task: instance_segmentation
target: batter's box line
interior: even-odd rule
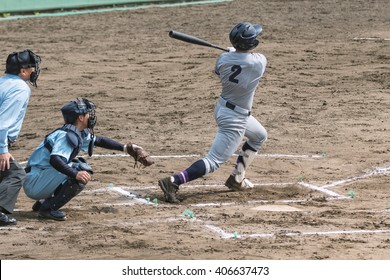
[[[117,193],[125,197],[133,200],[135,202],[129,203],[130,202],[115,204],[116,205],[131,206],[137,203],[153,205],[157,205],[153,201],[143,198],[138,197],[137,195],[125,190],[124,188],[132,189],[131,187],[125,186],[109,186],[105,188],[104,187],[103,191],[108,191]],[[321,191],[330,196],[327,200],[336,199],[350,199],[350,197],[342,196],[338,194],[328,190],[324,190],[317,186],[308,184],[303,182],[299,182],[300,185],[319,191]],[[258,200],[248,201],[245,203],[252,204],[256,204],[260,203],[262,204],[269,203],[276,204],[281,203],[285,204],[294,203],[300,203],[305,202],[311,199],[305,199],[303,200]],[[218,206],[226,206],[239,205],[235,202],[223,202],[217,203],[213,202],[211,203],[192,204],[189,206],[198,207],[204,207],[209,206],[213,207]],[[295,183],[281,183],[284,185],[291,185]],[[216,185],[197,185],[200,186],[216,186]],[[257,184],[260,185],[274,185],[272,184]],[[99,189],[94,192],[101,191],[103,190]],[[107,204],[108,205],[115,205],[113,204]],[[152,186],[154,188],[158,187]],[[220,186],[224,185],[217,185]]]
[[[311,201],[313,201],[313,199],[309,198],[311,199],[291,200],[253,200],[245,202],[248,204],[292,204],[303,203]],[[244,203],[236,202],[223,202],[219,203],[205,203],[191,204],[188,206],[197,207],[209,207],[230,206],[241,205]],[[341,198],[342,197],[339,197],[335,198],[326,198],[327,201],[345,199],[350,199],[349,197]]]
[[[112,203],[105,203],[105,205],[112,206],[132,206],[138,203],[145,204],[154,205],[156,204],[151,201],[143,198],[137,197],[138,196],[124,189],[132,189],[132,187],[124,186],[118,186],[116,187],[108,187],[100,189],[87,191],[83,193],[92,192],[113,192],[122,195],[127,198],[134,200],[130,202]],[[313,199],[302,199],[300,200],[252,200],[245,202],[248,204],[291,204],[302,203],[307,202]],[[244,203],[238,202],[210,202],[212,203],[207,203],[189,204],[189,206],[194,207],[209,207],[230,206],[241,205]],[[345,199],[350,199],[350,197],[341,196],[337,197],[328,197],[326,201]],[[271,184],[262,184],[265,185],[273,185]],[[287,183],[284,185],[292,185]],[[203,184],[198,186],[204,186]],[[153,188],[157,188],[154,185]],[[215,186],[214,184],[210,186]]]
[[[377,167],[369,171],[362,175],[353,177],[347,179],[336,181],[326,185],[325,185],[320,188],[330,188],[351,183],[355,181],[363,180],[370,177],[386,175],[390,175],[390,167],[386,166],[387,167]]]
[[[296,182],[300,185],[307,188],[324,193],[330,198],[343,200],[346,199],[351,199],[351,197],[341,195],[333,191],[326,189],[332,187],[347,184],[351,182],[368,178],[374,176],[386,175],[390,174],[390,167],[378,167],[360,176],[356,176],[348,179],[340,180],[324,186],[319,186],[305,182]],[[131,187],[125,186],[119,187],[108,187],[107,190],[116,192],[143,204],[154,204],[147,200],[129,192],[123,189],[123,187],[132,189]],[[255,184],[255,187],[261,186],[280,185],[292,185],[297,183],[264,183],[262,184]],[[220,184],[211,184],[207,185],[187,185],[186,188],[190,188],[224,186]],[[228,203],[210,203],[206,204],[199,204],[199,206],[208,206],[235,205]],[[269,200],[266,202],[273,203],[286,203],[286,202],[274,200]],[[302,202],[302,200],[289,200],[291,201],[286,200],[290,203],[295,203]],[[144,187],[145,188],[159,188],[153,185],[154,186]],[[261,201],[260,199],[259,203],[264,203],[267,201]],[[190,206],[198,206],[196,203]],[[256,203],[248,201],[247,203]]]
[[[374,37],[354,37],[353,40],[356,41],[390,41],[390,38]]]
[[[334,197],[340,199],[348,199],[349,197],[341,195],[333,191],[329,190],[326,189],[326,188],[315,185],[309,183],[303,182],[298,182],[298,184],[304,187],[321,192],[331,197]]]
[[[339,230],[335,231],[313,232],[289,232],[267,233],[241,234],[236,233],[238,232],[229,233],[220,228],[209,224],[204,225],[204,227],[215,233],[217,233],[221,238],[225,239],[242,238],[240,239],[253,238],[265,238],[285,236],[288,237],[298,237],[314,235],[333,235],[354,234],[366,234],[385,233],[389,233],[390,230]]]
[[[137,185],[129,186],[123,185],[117,185],[123,189],[133,191],[142,190],[146,190],[159,189],[161,188],[157,185]],[[223,184],[198,184],[194,185],[187,185],[183,186],[183,188],[188,189],[193,189],[214,187],[223,188],[223,189],[228,190],[226,186]],[[257,187],[276,186],[287,186],[297,184],[295,183],[256,183],[253,185]],[[90,192],[105,192],[111,187],[107,186],[109,187],[93,190],[88,191]]]
[[[134,202],[115,203],[105,203],[105,205],[131,206],[135,205],[137,202],[143,204],[155,205],[156,204],[151,201],[143,198],[138,197],[137,195],[133,194],[130,192],[123,189],[124,186],[120,187],[108,187],[102,190],[104,191],[108,191],[118,193],[123,196],[130,199],[134,200]],[[285,204],[294,203],[298,203],[308,201],[306,200],[255,200],[253,201],[248,201],[247,203],[251,204],[260,203],[287,203]],[[230,202],[232,203],[225,202],[227,203],[212,203],[192,204],[188,205],[191,206],[196,207],[215,206],[227,206],[238,205],[241,203],[234,202]],[[96,190],[96,191],[100,191],[103,189],[98,189],[100,190]]]

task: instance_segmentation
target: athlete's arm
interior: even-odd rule
[[[71,178],[76,178],[76,176],[78,172],[79,171],[67,164],[66,163],[66,159],[58,155],[51,155],[50,158],[50,164],[58,171],[66,175]]]
[[[124,144],[122,144],[114,140],[107,137],[101,136],[96,136],[94,144],[97,146],[108,149],[114,150],[123,151],[124,147]]]

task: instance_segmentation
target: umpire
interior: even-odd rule
[[[16,218],[11,218],[6,214],[12,214],[14,209],[19,192],[25,179],[25,171],[9,152],[9,148],[12,143],[16,141],[21,129],[31,93],[28,83],[36,87],[36,82],[40,73],[40,65],[41,61],[40,57],[30,50],[26,50],[19,52],[14,52],[8,55],[6,62],[6,70],[4,75],[0,77],[0,226],[16,225]]]

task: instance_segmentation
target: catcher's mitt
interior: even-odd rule
[[[145,167],[152,165],[154,162],[150,157],[149,153],[148,153],[141,147],[135,144],[129,143],[124,146],[124,151],[128,153],[129,155],[133,157],[135,161],[134,168],[137,166],[137,162],[139,162]]]

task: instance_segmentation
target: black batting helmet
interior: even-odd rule
[[[262,32],[262,26],[257,24],[252,24],[248,22],[241,22],[243,23],[239,23],[235,26],[233,28],[230,33],[229,38],[234,48],[238,50],[251,50],[258,46],[259,42],[260,41],[255,38]]]
[[[29,68],[34,67],[35,71],[31,73],[30,80],[31,84],[36,86],[36,82],[40,73],[40,68],[41,58],[33,52],[28,49],[20,52],[14,52],[8,55],[6,62],[6,69],[5,73],[9,74],[18,75],[22,68]]]
[[[83,115],[89,113],[90,115],[88,123],[88,127],[89,129],[93,129],[96,123],[97,118],[95,114],[95,110],[96,108],[95,104],[87,99],[83,98],[78,98],[75,100],[73,100],[65,104],[61,109],[65,124],[74,124],[78,117],[78,116]]]

